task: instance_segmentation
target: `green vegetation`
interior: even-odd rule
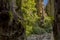
[[[23,10],[21,10],[23,15],[22,15],[24,20],[26,21],[22,21],[23,26],[26,28],[26,34],[27,36],[31,34],[39,34],[48,33],[52,32],[52,25],[54,17],[53,19],[53,17],[48,15],[44,17],[44,23],[43,27],[40,26],[39,21],[40,17],[37,15],[37,11],[38,11],[35,6],[36,6],[36,4],[35,0],[22,0],[22,4],[21,9]]]
[[[25,22],[23,22],[24,26],[25,28],[26,26],[26,35],[32,34],[31,33],[33,29],[32,29],[39,18],[36,12],[35,4],[36,6],[36,4],[34,0],[27,0],[23,2],[22,5],[23,19],[24,17]]]
[[[0,27],[1,29],[0,29],[1,31],[0,32],[1,34],[3,34],[3,36],[9,35],[7,36],[9,40],[11,40],[12,39],[12,40],[15,40],[16,39],[17,40],[18,37],[22,38],[20,40],[24,39],[26,33],[26,36],[32,35],[31,34],[44,34],[44,33],[51,33],[52,31],[53,20],[54,20],[54,5],[52,0],[49,0],[48,4],[47,5],[45,9],[43,4],[43,0],[0,0],[0,21],[1,23],[0,23]],[[3,40],[5,40],[5,38],[7,39],[6,37],[3,38]],[[5,34],[7,34],[5,35]],[[2,33],[1,32],[2,32]],[[11,34],[10,34],[11,33]],[[9,37],[8,37],[9,36]],[[11,38],[11,39],[10,38]],[[13,39],[12,38],[13,38]]]
[[[40,24],[42,24],[40,21],[41,21],[41,17],[40,16],[39,17],[37,11],[42,11],[40,9],[43,9],[41,7],[43,7],[42,3],[43,1],[41,2],[41,7],[40,7],[40,5],[38,5],[40,8],[39,10],[37,10],[38,9],[36,6],[37,4],[36,0],[16,0],[16,5],[17,5],[16,12],[20,14],[18,16],[22,18],[22,20],[18,19],[18,23],[21,22],[22,25],[24,26],[26,34],[27,36],[32,34],[43,34],[43,33],[49,33],[52,32],[52,24],[54,19],[52,15],[50,16],[50,12],[52,14],[53,12],[52,12],[49,10],[51,8],[52,11],[52,8],[50,7],[51,4],[48,4],[45,9],[46,11],[47,16],[44,16],[44,19],[43,20],[45,21],[43,22],[43,27]],[[13,20],[13,16],[11,11],[9,12],[11,17],[10,17],[11,19],[10,19],[12,21]],[[40,14],[39,15],[41,15],[42,13]],[[53,5],[52,5],[53,6]],[[44,15],[44,14],[43,15]]]

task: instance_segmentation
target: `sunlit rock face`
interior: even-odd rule
[[[43,17],[47,16],[47,13],[45,11],[44,0],[37,0],[36,2],[36,6],[38,11],[37,12],[38,16],[45,16]]]

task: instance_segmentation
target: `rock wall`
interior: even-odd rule
[[[60,40],[60,0],[55,0],[54,3],[55,12],[54,13],[54,17],[55,17],[53,29],[54,36],[55,38],[53,39],[57,40]]]

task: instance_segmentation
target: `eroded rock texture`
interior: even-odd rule
[[[24,40],[24,32],[25,34],[24,28],[21,23],[17,21],[18,19],[17,17],[16,21],[14,17],[11,23],[11,25],[9,25],[10,19],[9,10],[12,10],[10,9],[11,7],[9,3],[9,0],[0,0],[0,40]],[[15,15],[12,16],[15,17],[17,15],[13,16]],[[13,13],[12,12],[12,14],[13,14]]]

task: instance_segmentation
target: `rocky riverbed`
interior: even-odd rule
[[[27,40],[54,40],[53,35],[53,33],[45,33],[47,34],[37,35],[32,35],[28,37],[27,36]]]

